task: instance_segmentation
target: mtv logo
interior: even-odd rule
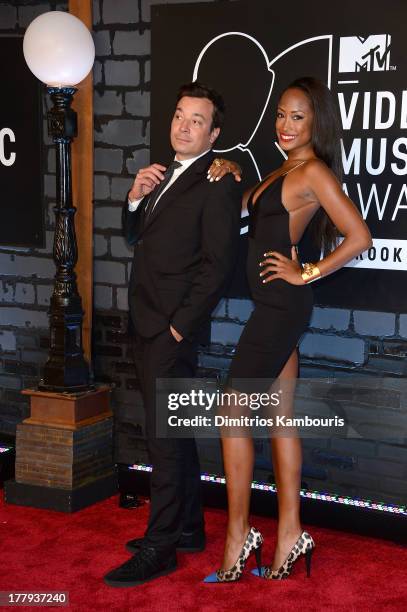
[[[339,61],[339,72],[381,71],[389,70],[390,62],[390,54],[391,36],[387,34],[381,34],[379,35],[371,35],[367,37],[355,36],[340,38]]]

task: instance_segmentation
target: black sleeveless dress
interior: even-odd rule
[[[245,327],[238,343],[229,373],[228,384],[232,388],[244,391],[249,379],[258,379],[258,391],[268,389],[267,379],[272,379],[277,377],[288,360],[308,324],[312,312],[313,300],[312,288],[308,285],[292,285],[281,278],[264,284],[259,274],[261,270],[259,264],[264,258],[264,253],[275,250],[291,259],[292,248],[289,231],[289,214],[282,202],[282,187],[285,175],[280,175],[258,196],[253,206],[252,198],[257,189],[252,192],[248,202],[249,221],[247,273],[250,288],[255,307]]]

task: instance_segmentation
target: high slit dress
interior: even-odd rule
[[[260,262],[265,259],[264,254],[270,251],[277,251],[291,259],[290,214],[282,203],[282,189],[286,172],[274,180],[257,198],[253,205],[253,196],[258,188],[253,191],[248,200],[249,221],[247,275],[252,298],[254,303],[254,309],[242,333],[229,371],[228,386],[241,391],[255,390],[264,391],[269,388],[269,383],[278,376],[298,343],[309,322],[313,305],[313,291],[309,285],[293,285],[282,279],[277,279],[266,283],[262,282]]]

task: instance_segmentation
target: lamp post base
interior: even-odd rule
[[[117,475],[113,472],[80,487],[69,490],[29,484],[24,483],[20,483],[14,480],[10,480],[5,483],[5,502],[11,504],[38,508],[70,513],[78,511],[93,504],[108,498],[117,493]]]
[[[80,393],[55,393],[30,389],[24,390],[23,393],[30,396],[30,416],[17,426],[16,447],[15,480],[5,483],[6,499],[8,503],[72,512],[108,497],[115,493],[115,484],[116,480],[113,463],[113,430],[112,415],[109,404],[109,387],[105,385],[93,390]]]
[[[72,387],[51,385],[45,384],[43,378],[38,385],[38,391],[42,392],[60,394],[66,393],[73,394],[79,394],[94,391],[96,387],[93,385],[80,385]]]

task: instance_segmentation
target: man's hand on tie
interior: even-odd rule
[[[140,169],[136,175],[133,185],[128,195],[129,202],[140,199],[150,194],[154,189],[164,178],[164,174],[166,167],[160,164],[156,163],[144,168]]]

